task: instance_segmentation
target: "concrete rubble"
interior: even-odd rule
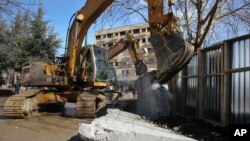
[[[141,116],[144,116],[151,119],[156,119],[162,116],[167,116],[169,115],[171,110],[170,106],[170,102],[171,102],[173,98],[172,94],[168,91],[168,86],[164,84],[162,85],[157,82],[156,79],[157,74],[155,70],[151,72],[147,73],[142,76],[138,78],[137,83],[137,114]]]
[[[190,141],[194,140],[194,139],[178,134],[173,131],[167,129],[161,128],[154,124],[150,123],[139,116],[134,114],[118,110],[119,109],[110,109],[106,110],[108,111],[107,115],[101,117],[94,120],[89,124],[84,123],[80,124],[79,131],[80,137],[86,141],[141,141]]]

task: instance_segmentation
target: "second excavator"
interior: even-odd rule
[[[130,56],[133,62],[134,62],[135,70],[137,76],[141,76],[146,73],[148,72],[148,70],[147,66],[143,61],[143,54],[139,53],[139,44],[136,39],[131,33],[127,33],[127,35],[125,39],[121,39],[115,43],[115,45],[109,48],[108,48],[107,52],[108,54],[108,58],[109,60],[113,58],[121,53],[127,49],[128,49]]]
[[[106,104],[100,103],[108,95],[118,93],[115,91],[110,89],[112,80],[115,80],[112,69],[109,68],[108,62],[107,51],[103,48],[98,47],[94,45],[85,47],[82,47],[83,40],[90,26],[115,0],[87,0],[85,4],[76,14],[69,30],[67,41],[67,45],[65,57],[58,58],[57,63],[45,62],[31,62],[29,66],[23,67],[22,72],[21,85],[33,88],[16,95],[11,96],[4,102],[4,115],[10,117],[20,117],[24,118],[32,115],[45,105],[51,104],[51,103],[63,105],[66,101],[72,102],[76,102],[76,110],[78,116],[95,116],[96,112]],[[150,32],[151,34],[150,41],[153,47],[157,61],[157,67],[158,71],[157,78],[160,83],[165,83],[179,71],[188,61],[192,57],[194,50],[193,46],[191,45],[183,39],[183,33],[181,32],[178,18],[173,13],[172,8],[174,4],[174,0],[169,0],[170,12],[164,14],[163,6],[164,4],[164,0],[148,0],[148,9]],[[137,56],[136,59],[137,72],[141,75],[147,71],[144,65]],[[45,87],[47,89],[41,89]]]

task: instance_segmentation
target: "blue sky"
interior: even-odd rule
[[[45,20],[48,20],[51,26],[52,25],[53,26],[55,30],[58,34],[62,41],[62,47],[58,50],[58,54],[62,54],[64,53],[65,41],[66,36],[69,22],[70,19],[73,14],[82,7],[83,7],[86,1],[87,0],[59,0],[61,1],[55,0],[43,0],[41,1],[45,10]],[[94,42],[94,31],[98,29],[101,26],[98,26],[92,25],[88,32],[88,42],[89,44],[93,44]],[[145,22],[140,17],[132,15],[134,17],[129,19],[131,21],[128,23],[138,23]],[[117,23],[114,27],[120,26],[121,24],[125,24],[123,23]],[[141,3],[144,4],[145,4],[145,2]],[[33,0],[28,0],[31,1]]]
[[[86,0],[59,0],[61,1],[55,0],[43,0],[42,2],[45,10],[45,20],[48,20],[51,26],[52,25],[54,28],[56,33],[57,32],[62,41],[62,47],[58,50],[58,54],[62,54],[64,53],[65,41],[66,36],[68,27],[69,21],[72,15],[78,10],[85,4]],[[90,43],[93,43],[93,36],[89,36],[88,39]],[[92,29],[89,34],[93,35],[93,27]]]
[[[86,0],[40,0],[40,3],[41,1],[45,10],[45,20],[49,21],[49,24],[54,27],[55,32],[58,33],[59,38],[62,40],[61,47],[58,51],[58,54],[63,54],[64,52],[66,34],[67,32],[69,21],[72,15],[78,10],[85,4]],[[129,21],[128,23],[123,23],[123,21],[119,22],[118,22],[114,25],[111,27],[115,27],[127,24],[131,24],[145,22],[141,19],[143,18],[137,14],[138,15],[134,15],[130,16]],[[100,25],[97,23],[97,24],[92,26],[89,30],[88,35],[88,43],[93,44],[94,42],[94,31],[95,31],[103,25],[105,29],[108,26],[104,24]],[[37,6],[32,7],[31,5],[29,10],[36,11],[37,7]],[[39,0],[23,0],[29,3],[33,3],[31,2],[35,1],[39,2]],[[145,5],[145,4],[144,0],[140,0],[140,4]],[[145,15],[144,15],[144,16],[148,17]],[[147,13],[146,11],[145,14]]]

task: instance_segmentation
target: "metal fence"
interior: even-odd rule
[[[221,52],[221,48],[213,48],[215,49],[208,50],[204,52],[205,57],[204,80],[204,116],[205,118],[217,121],[220,121],[220,116],[221,94],[220,96],[221,90],[221,65],[222,55]]]
[[[194,115],[196,110],[196,100],[198,93],[197,89],[198,85],[198,81],[197,77],[198,71],[197,67],[198,59],[197,55],[194,55],[189,64],[187,66],[187,75],[186,79],[187,87],[186,93],[187,91],[186,98],[186,113],[192,115]]]
[[[232,62],[231,67],[232,69],[228,71],[231,73],[231,122],[236,123],[250,123],[250,56],[250,38],[243,38],[232,42],[231,46],[231,50]]]
[[[174,106],[175,111],[186,115],[195,117],[225,126],[231,124],[241,124],[250,123],[250,34],[228,40],[218,44],[199,50],[193,57],[187,66],[179,73],[175,77],[172,81],[174,85],[173,89],[175,97]]]

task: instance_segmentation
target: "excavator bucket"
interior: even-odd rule
[[[136,75],[139,76],[140,76],[148,72],[148,70],[147,66],[143,61],[139,60],[137,60],[134,65],[135,65]]]
[[[178,17],[174,16],[173,10],[174,0],[169,0],[168,3],[170,7],[169,12],[165,14],[164,7],[164,0],[148,0],[148,8],[149,18],[150,30],[151,34],[150,41],[153,47],[157,61],[157,66],[158,72],[157,77],[160,84],[164,83],[171,79],[175,74],[179,72],[186,63],[190,60],[193,55],[194,51],[194,47],[183,39],[183,33],[181,27],[181,23]]]
[[[165,36],[155,33],[151,33],[150,41],[153,47],[157,61],[157,66],[158,72],[159,72],[157,76],[159,83],[164,83],[171,79],[175,74],[179,72],[186,63],[192,58],[194,51],[194,47],[183,39],[179,34],[172,33]]]

